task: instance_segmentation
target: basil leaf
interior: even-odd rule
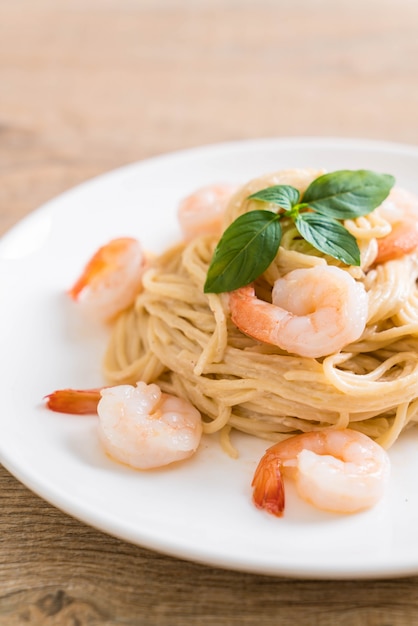
[[[302,200],[318,213],[339,219],[355,218],[369,213],[382,203],[389,193],[395,181],[393,176],[386,174],[381,174],[367,170],[340,170],[319,176],[310,184],[303,196]]]
[[[335,219],[318,214],[313,213],[300,213],[295,220],[295,225],[298,231],[305,240],[318,250],[339,260],[348,265],[360,265],[360,252],[356,240],[342,224]]]
[[[250,283],[261,275],[268,267],[277,253],[281,238],[281,228],[277,214],[271,211],[257,210],[248,212],[238,217],[224,232],[216,248],[208,271],[204,289],[204,293],[221,293],[234,290]]]
[[[294,187],[289,185],[276,185],[264,189],[250,195],[248,199],[260,200],[266,202],[273,203],[286,210],[290,210],[294,205],[298,203],[300,195],[298,190]]]

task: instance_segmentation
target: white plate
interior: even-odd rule
[[[390,489],[384,500],[372,510],[353,516],[339,516],[320,512],[299,501],[290,487],[285,518],[277,519],[257,510],[251,503],[250,481],[257,461],[268,444],[242,436],[236,439],[242,456],[235,462],[222,453],[216,440],[206,440],[193,460],[170,470],[141,473],[111,462],[104,454],[96,441],[96,417],[66,416],[49,412],[43,406],[42,397],[56,388],[68,387],[89,387],[101,384],[100,363],[106,340],[106,331],[81,321],[64,294],[88,256],[102,243],[113,237],[127,234],[139,237],[150,250],[160,251],[179,237],[175,216],[178,199],[201,185],[221,181],[244,182],[261,174],[286,167],[367,168],[394,174],[400,184],[418,193],[418,148],[366,141],[303,138],[238,142],[181,152],[131,165],[82,185],[56,198],[17,225],[0,241],[0,378],[2,386],[2,408],[0,412],[0,457],[7,469],[38,495],[71,515],[114,536],[175,556],[227,568],[269,574],[321,578],[385,577],[418,573],[418,495],[415,478],[418,473],[418,431],[410,432],[400,440],[390,452],[393,467]]]

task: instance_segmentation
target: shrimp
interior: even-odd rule
[[[103,447],[110,456],[121,462],[138,469],[150,469],[166,465],[190,457],[196,450],[200,442],[202,431],[201,413],[186,400],[162,392],[157,384],[138,382],[136,386],[122,385],[103,389],[97,409],[99,418],[99,434]]]
[[[275,345],[288,352],[307,357],[315,358],[334,353],[360,337],[365,327],[368,310],[368,297],[363,285],[355,280],[351,275],[337,267],[320,265],[314,267],[294,270],[275,281],[272,294],[272,303],[257,299],[253,284],[229,293],[229,305],[232,321],[241,331],[258,341]]]
[[[383,263],[389,260],[398,258],[412,251],[418,247],[418,198],[411,193],[401,188],[393,188],[388,197],[380,206],[378,210],[381,216],[388,220],[392,227],[391,233],[377,240],[378,244],[378,252],[375,261],[377,263]]]
[[[87,315],[104,321],[108,321],[115,317],[118,313],[132,304],[142,284],[142,275],[146,264],[146,260],[140,244],[135,238],[115,238],[105,245],[99,248],[86,265],[81,275],[68,292],[70,297],[82,306]]]
[[[84,390],[68,389],[58,390],[46,396],[47,406],[50,410],[73,414],[97,414],[99,418],[99,438],[106,452],[114,459],[137,469],[148,469],[160,467],[192,456],[199,446],[202,433],[202,421],[200,412],[186,400],[170,394],[163,393],[157,384],[147,384],[141,381],[134,385],[122,385]]]
[[[295,481],[297,491],[302,498],[318,508],[339,513],[352,513],[374,506],[382,496],[390,474],[390,464],[388,455],[382,447],[364,434],[350,429],[341,430],[328,429],[318,432],[311,432],[297,435],[274,445],[268,449],[258,464],[252,483],[253,489],[253,499],[256,506],[278,517],[282,516],[285,506],[285,500],[283,474]]]
[[[237,186],[229,184],[220,184],[211,186],[203,187],[187,197],[180,204],[178,210],[178,217],[180,225],[184,238],[188,241],[201,234],[220,234],[222,227],[222,223],[225,210],[228,203],[233,194],[236,190]]]

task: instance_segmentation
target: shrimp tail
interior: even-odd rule
[[[269,513],[278,517],[282,517],[285,506],[285,498],[284,483],[282,474],[277,456],[269,451],[267,451],[260,461],[256,469],[252,482],[254,503],[258,508],[266,510]]]
[[[46,396],[45,397],[47,409],[57,412],[72,414],[97,414],[97,407],[101,397],[101,389],[98,388],[84,390],[68,389],[57,390]]]
[[[86,265],[82,273],[72,287],[68,290],[68,294],[72,299],[76,301],[82,292],[89,284],[93,277],[97,275],[106,268],[106,261],[104,251],[105,247],[101,247]],[[114,247],[114,243],[107,244]]]

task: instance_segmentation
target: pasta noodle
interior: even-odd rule
[[[362,259],[361,267],[347,267],[325,256],[300,239],[292,226],[285,227],[280,249],[273,263],[257,282],[257,294],[267,300],[275,279],[292,269],[331,264],[342,266],[365,285],[369,301],[369,312],[366,327],[360,339],[333,355],[314,359],[290,354],[274,346],[257,342],[239,331],[229,319],[227,295],[204,294],[203,287],[218,237],[214,235],[202,235],[172,248],[153,261],[143,278],[143,286],[133,306],[119,315],[114,325],[104,360],[104,373],[109,384],[144,382],[157,382],[164,391],[186,398],[199,409],[204,418],[204,433],[219,432],[223,447],[233,456],[236,452],[230,440],[230,432],[234,429],[276,442],[292,434],[333,426],[337,428],[351,427],[370,436],[388,449],[403,430],[418,421],[418,252],[413,252],[396,259],[373,266],[377,248],[376,240],[390,232],[390,224],[378,208],[368,215],[352,220],[346,220],[345,225],[358,241]],[[287,180],[273,175],[252,181],[237,192],[228,205],[225,217],[225,227],[242,213],[255,207],[247,199],[255,190]],[[302,191],[318,173],[312,170],[298,186]]]

